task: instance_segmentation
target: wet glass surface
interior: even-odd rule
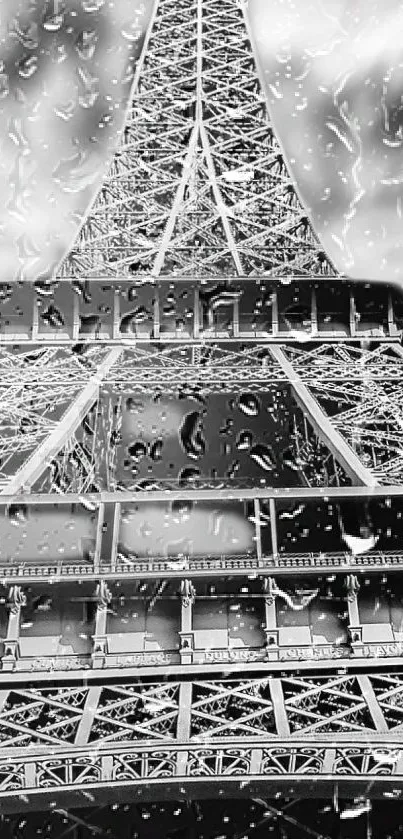
[[[23,277],[32,279],[50,275],[74,240],[83,214],[99,188],[124,123],[135,63],[139,55],[152,4],[148,2],[137,4],[137,10],[129,9],[126,0],[116,0],[112,5],[101,0],[31,3],[22,0],[6,0],[2,9],[1,36],[0,105],[2,149],[0,175],[2,197],[0,211],[1,235],[1,279],[7,281]]]
[[[326,251],[338,270],[353,278],[402,282],[401,222],[402,182],[401,162],[403,137],[402,128],[401,86],[402,82],[400,34],[402,30],[401,6],[396,0],[360,2],[310,0],[300,7],[289,0],[277,0],[269,4],[262,0],[249,0],[248,9],[260,64],[263,82],[273,123],[299,194]]]
[[[227,554],[250,554],[255,552],[253,539],[254,531],[250,522],[245,518],[243,504],[234,502],[224,502],[218,507],[213,503],[184,501],[166,505],[149,503],[122,508],[121,525],[119,533],[119,549],[123,556],[138,557],[166,557],[203,556]]]
[[[282,458],[282,451],[289,448],[289,425],[292,420],[292,402],[288,388],[280,387],[258,396],[252,392],[201,395],[198,400],[186,398],[162,398],[155,400],[126,396],[122,417],[121,442],[117,456],[117,479],[123,487],[128,488],[142,480],[150,477],[154,480],[175,479],[179,487],[191,485],[193,478],[211,478],[226,485],[245,479],[257,485],[278,486],[293,485],[296,479]]]
[[[401,678],[397,669],[403,651],[402,508],[400,498],[327,497],[351,484],[402,482],[400,334],[403,327],[403,303],[391,284],[401,281],[401,194],[400,9],[390,0],[385,5],[313,0],[299,9],[290,0],[195,2],[163,0],[144,64],[137,63],[154,3],[98,0],[34,3],[6,0],[0,27],[1,204],[0,209],[0,491],[25,463],[28,480],[13,485],[27,494],[0,509],[0,742],[0,794],[14,809],[37,806],[30,798],[33,777],[49,805],[45,814],[0,815],[0,833],[27,839],[34,835],[142,839],[160,834],[168,839],[246,839],[249,835],[370,837],[372,823],[380,838],[386,822],[383,805],[363,799],[304,802],[330,770],[357,791],[350,774],[372,777],[364,794],[385,774],[387,795],[395,799],[403,760],[396,737],[402,725]],[[155,803],[191,780],[204,783],[209,805],[181,788],[181,802]],[[109,167],[123,124],[136,65],[142,70],[122,144]],[[31,491],[76,496],[67,504],[28,502]],[[260,90],[245,33],[249,15],[264,89]],[[284,775],[300,800],[280,801]],[[230,781],[249,799],[225,801]],[[349,470],[343,450],[346,441],[357,464]],[[393,673],[377,667],[380,658],[393,658]],[[249,778],[261,771],[265,784],[253,790]],[[67,283],[48,281],[58,265]],[[278,787],[276,801],[266,800],[273,778]],[[266,499],[261,493],[286,487],[287,491]]]
[[[38,507],[18,504],[9,506],[5,512],[0,512],[1,543],[0,550],[0,562],[5,563],[26,563],[64,561],[83,561],[95,542],[96,520],[87,511],[69,507],[59,508],[51,504]]]

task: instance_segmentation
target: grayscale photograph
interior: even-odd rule
[[[399,0],[0,0],[0,839],[398,839],[403,836],[403,2]]]

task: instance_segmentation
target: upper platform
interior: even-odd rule
[[[194,275],[179,277],[150,277],[125,279],[118,276],[108,279],[42,281],[0,284],[0,345],[21,344],[143,344],[196,345],[200,343],[234,345],[238,340],[248,344],[317,342],[322,343],[400,342],[403,328],[403,299],[399,290],[385,284],[354,283],[344,278],[287,275],[277,279],[267,275],[259,277],[233,276],[201,279]]]

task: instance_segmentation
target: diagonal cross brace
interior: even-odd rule
[[[86,415],[98,397],[100,385],[111,369],[118,361],[123,351],[123,346],[110,350],[96,372],[90,379],[85,387],[73,401],[63,416],[52,431],[31,455],[0,492],[0,495],[13,495],[23,491],[28,491],[40,477],[47,468],[49,463],[58,453],[75,432]]]
[[[269,346],[268,351],[273,359],[279,365],[290,385],[295,398],[317,434],[331,452],[334,457],[341,465],[354,484],[373,487],[378,486],[379,482],[372,473],[360,460],[356,453],[337,430],[324,412],[291,363],[286,357],[282,349],[277,346]]]

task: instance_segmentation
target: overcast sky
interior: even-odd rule
[[[73,242],[83,213],[99,189],[105,167],[109,161],[125,116],[136,58],[139,54],[151,7],[150,0],[63,0],[1,0],[0,35],[0,280],[31,278],[50,273]]]
[[[403,185],[403,4],[398,0],[253,0],[249,0],[249,11],[272,118],[300,195],[310,214],[324,247],[340,270],[352,277],[402,282],[403,277],[403,231],[402,208]]]

